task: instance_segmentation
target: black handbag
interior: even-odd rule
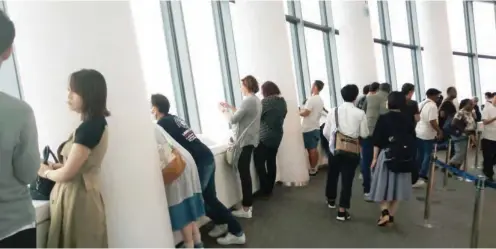
[[[55,182],[45,178],[38,176],[35,182],[31,184],[30,185],[30,193],[33,200],[49,200],[50,196],[50,194],[55,184]],[[59,161],[55,155],[52,151],[49,146],[46,146],[43,151],[43,164],[49,165],[48,164],[48,160],[51,155],[55,163],[59,163]]]

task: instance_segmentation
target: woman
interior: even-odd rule
[[[254,152],[254,159],[255,165],[260,182],[261,192],[265,195],[269,196],[272,192],[275,183],[277,170],[276,161],[277,152],[283,136],[283,125],[287,112],[287,107],[285,99],[280,96],[280,91],[277,85],[270,81],[266,81],[261,88],[263,97],[262,104],[262,108],[260,128],[260,141]]]
[[[448,163],[450,165],[455,167],[460,168],[464,161],[467,153],[468,139],[469,141],[469,137],[473,143],[475,140],[475,131],[477,127],[475,119],[473,114],[474,104],[472,100],[468,99],[463,99],[460,103],[459,110],[452,119],[451,124],[451,130],[450,134],[452,142],[454,145],[455,154]]]
[[[101,165],[107,150],[108,136],[106,117],[110,115],[106,107],[107,91],[106,82],[103,75],[98,71],[90,69],[84,69],[73,73],[70,77],[68,100],[69,109],[80,114],[82,122],[79,126],[60,147],[61,163],[49,165],[41,164],[39,175],[56,182],[50,197],[50,205],[51,221],[48,235],[47,248],[72,248],[76,247],[91,248],[107,248],[107,238],[105,212],[98,182]]]
[[[230,123],[235,126],[235,144],[233,150],[233,166],[239,170],[242,188],[243,197],[242,204],[242,208],[231,213],[235,216],[242,218],[252,218],[252,213],[253,193],[251,176],[250,171],[250,165],[253,151],[256,146],[258,146],[260,134],[260,121],[262,106],[260,100],[255,95],[259,90],[258,81],[251,75],[242,79],[241,89],[244,96],[245,97],[239,109],[228,105],[227,103],[221,103],[225,111],[231,111],[234,113],[230,118]]]
[[[167,200],[168,201],[170,218],[173,231],[180,231],[183,239],[183,244],[185,248],[203,248],[200,231],[196,221],[201,217],[205,215],[201,186],[195,162],[191,155],[163,129],[158,125],[156,125],[155,136],[158,147]]]
[[[411,147],[415,146],[415,128],[409,117],[405,114],[400,112],[406,106],[406,99],[404,94],[400,92],[392,92],[388,97],[388,106],[389,112],[380,116],[373,134],[372,139],[374,146],[373,160],[371,166],[373,171],[370,198],[373,201],[380,203],[381,212],[381,216],[378,222],[378,226],[385,226],[386,224],[394,222],[394,216],[397,211],[399,201],[409,200],[411,193],[411,173],[414,168],[414,156]],[[398,152],[397,148],[404,149]]]

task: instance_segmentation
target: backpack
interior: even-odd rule
[[[415,139],[408,132],[400,130],[405,127],[398,126],[400,127],[395,126],[394,130],[387,140],[389,140],[389,144],[385,150],[385,160],[384,162],[389,170],[394,173],[411,173],[414,167],[415,157]]]

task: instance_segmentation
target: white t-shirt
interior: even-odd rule
[[[432,140],[436,138],[437,133],[430,123],[430,121],[434,120],[438,121],[438,109],[436,103],[428,99],[424,101],[419,105],[420,113],[420,120],[416,126],[416,134],[418,138],[425,140]]]
[[[496,121],[493,122],[489,124],[485,125],[484,126],[483,132],[482,134],[482,138],[487,139],[492,141],[496,141]],[[488,103],[485,107],[482,113],[482,120],[488,120],[496,117],[496,107],[493,105]]]
[[[303,132],[307,132],[320,129],[320,121],[324,105],[322,98],[318,95],[315,95],[308,98],[304,108],[310,111],[310,113],[307,117],[303,117],[302,124],[302,128]]]

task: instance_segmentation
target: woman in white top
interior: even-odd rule
[[[351,218],[347,210],[350,208],[350,202],[352,187],[355,171],[360,159],[359,154],[338,154],[334,152],[333,146],[335,138],[334,137],[336,130],[348,137],[356,139],[359,138],[365,138],[369,136],[368,122],[364,111],[356,107],[354,103],[359,93],[359,88],[355,85],[347,85],[341,89],[342,98],[345,102],[340,106],[330,111],[323,133],[326,138],[330,141],[331,150],[331,154],[329,158],[329,164],[326,192],[326,196],[328,200],[328,208],[336,208],[337,186],[339,175],[341,175],[341,190],[338,213],[336,220],[345,221]],[[337,130],[336,121],[336,112],[338,115],[337,119],[339,123]]]

